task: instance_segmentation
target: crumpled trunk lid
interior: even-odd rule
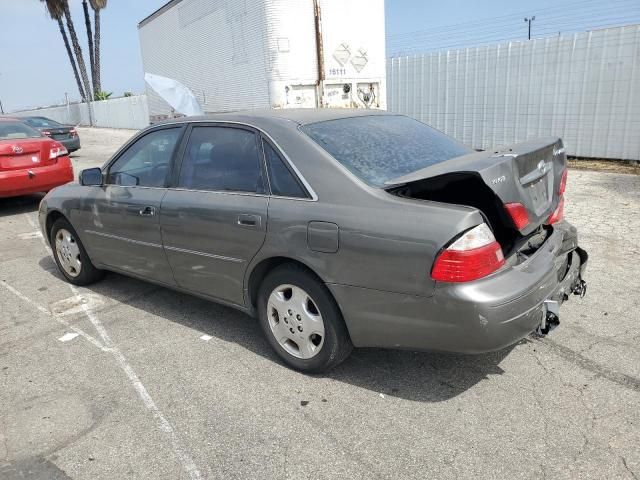
[[[452,159],[386,182],[387,186],[392,189],[417,182],[422,182],[426,179],[461,173],[479,175],[486,186],[492,190],[503,205],[509,203],[521,203],[527,211],[529,218],[529,223],[519,231],[521,235],[527,235],[546,223],[556,208],[560,199],[559,190],[562,174],[566,167],[566,156],[562,141],[558,138],[550,138],[530,141],[498,149],[473,153]],[[455,197],[455,192],[449,192],[448,197]]]

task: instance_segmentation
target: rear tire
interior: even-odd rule
[[[88,285],[101,279],[104,275],[104,271],[96,268],[91,261],[75,230],[66,218],[60,218],[54,222],[49,236],[54,259],[60,271],[68,282],[78,286]]]
[[[347,358],[353,348],[346,326],[339,308],[326,286],[307,270],[297,264],[284,264],[271,271],[262,282],[258,296],[258,315],[260,324],[269,343],[279,356],[292,368],[309,373],[322,372],[335,367]]]

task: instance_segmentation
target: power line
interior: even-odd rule
[[[493,17],[488,17],[478,20],[453,24],[444,25],[437,27],[393,34],[388,35],[389,38],[400,38],[404,36],[412,36],[423,33],[430,34],[430,33],[444,30],[448,31],[453,28],[458,27],[464,27],[466,31],[470,26],[476,25],[485,26],[490,23],[496,23],[497,20],[502,24],[511,24],[515,18],[522,18],[522,16],[531,12],[517,12],[506,15]],[[558,7],[552,7],[536,10],[537,13],[543,12],[558,11],[565,13],[559,17],[574,16],[576,13],[567,12],[567,8],[573,6],[580,6],[580,13],[595,7],[599,10],[610,10],[615,4],[624,4],[637,5],[637,0],[610,0],[604,6],[601,0],[586,0]]]
[[[406,55],[412,53],[441,50],[454,47],[475,46],[485,43],[500,42],[518,39],[521,31],[519,27],[515,18],[516,13],[479,21],[467,22],[425,30],[387,35],[387,51],[390,56]],[[592,0],[589,0],[563,6],[537,10],[536,15],[538,26],[535,30],[535,35],[544,35],[549,33],[562,32],[567,34],[587,30],[640,22],[640,3],[635,0],[610,0],[606,5],[594,4]],[[581,6],[580,11],[576,13],[566,10],[569,5]],[[534,17],[525,17],[528,24]],[[538,12],[547,12],[543,16]]]

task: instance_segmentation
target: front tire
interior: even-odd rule
[[[259,322],[271,346],[286,363],[295,369],[310,373],[329,370],[347,358],[353,347],[345,324],[338,306],[326,286],[307,270],[295,264],[286,264],[278,267],[268,274],[261,284],[258,297]]]
[[[76,232],[70,223],[64,218],[60,218],[53,223],[50,236],[53,255],[57,266],[68,282],[78,286],[88,285],[101,279],[104,275],[104,271],[98,269],[93,265],[86,252]]]

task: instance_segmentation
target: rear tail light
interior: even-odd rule
[[[520,203],[508,203],[504,205],[512,220],[517,229],[521,230],[526,227],[529,223],[529,217],[526,208]]]
[[[488,226],[484,223],[469,230],[439,254],[434,263],[431,275],[434,280],[446,282],[465,282],[475,280],[486,276],[503,266],[505,262],[502,250]]]
[[[562,174],[558,192],[561,196],[564,194],[566,187],[568,171],[569,170],[565,168],[565,169]]]
[[[566,169],[563,171],[559,187],[558,192],[560,198],[556,209],[549,218],[547,222],[549,224],[553,224],[563,220],[564,216],[564,193],[566,188],[568,169],[564,168]]]
[[[56,158],[68,155],[68,153],[67,149],[63,146],[59,146],[51,148],[50,153],[49,159],[56,159]]]
[[[71,128],[69,132],[71,135],[72,136],[76,136],[77,134],[77,130],[75,128]]]
[[[558,205],[556,209],[549,218],[547,222],[549,224],[554,224],[564,219],[564,197],[562,196],[561,195]]]

